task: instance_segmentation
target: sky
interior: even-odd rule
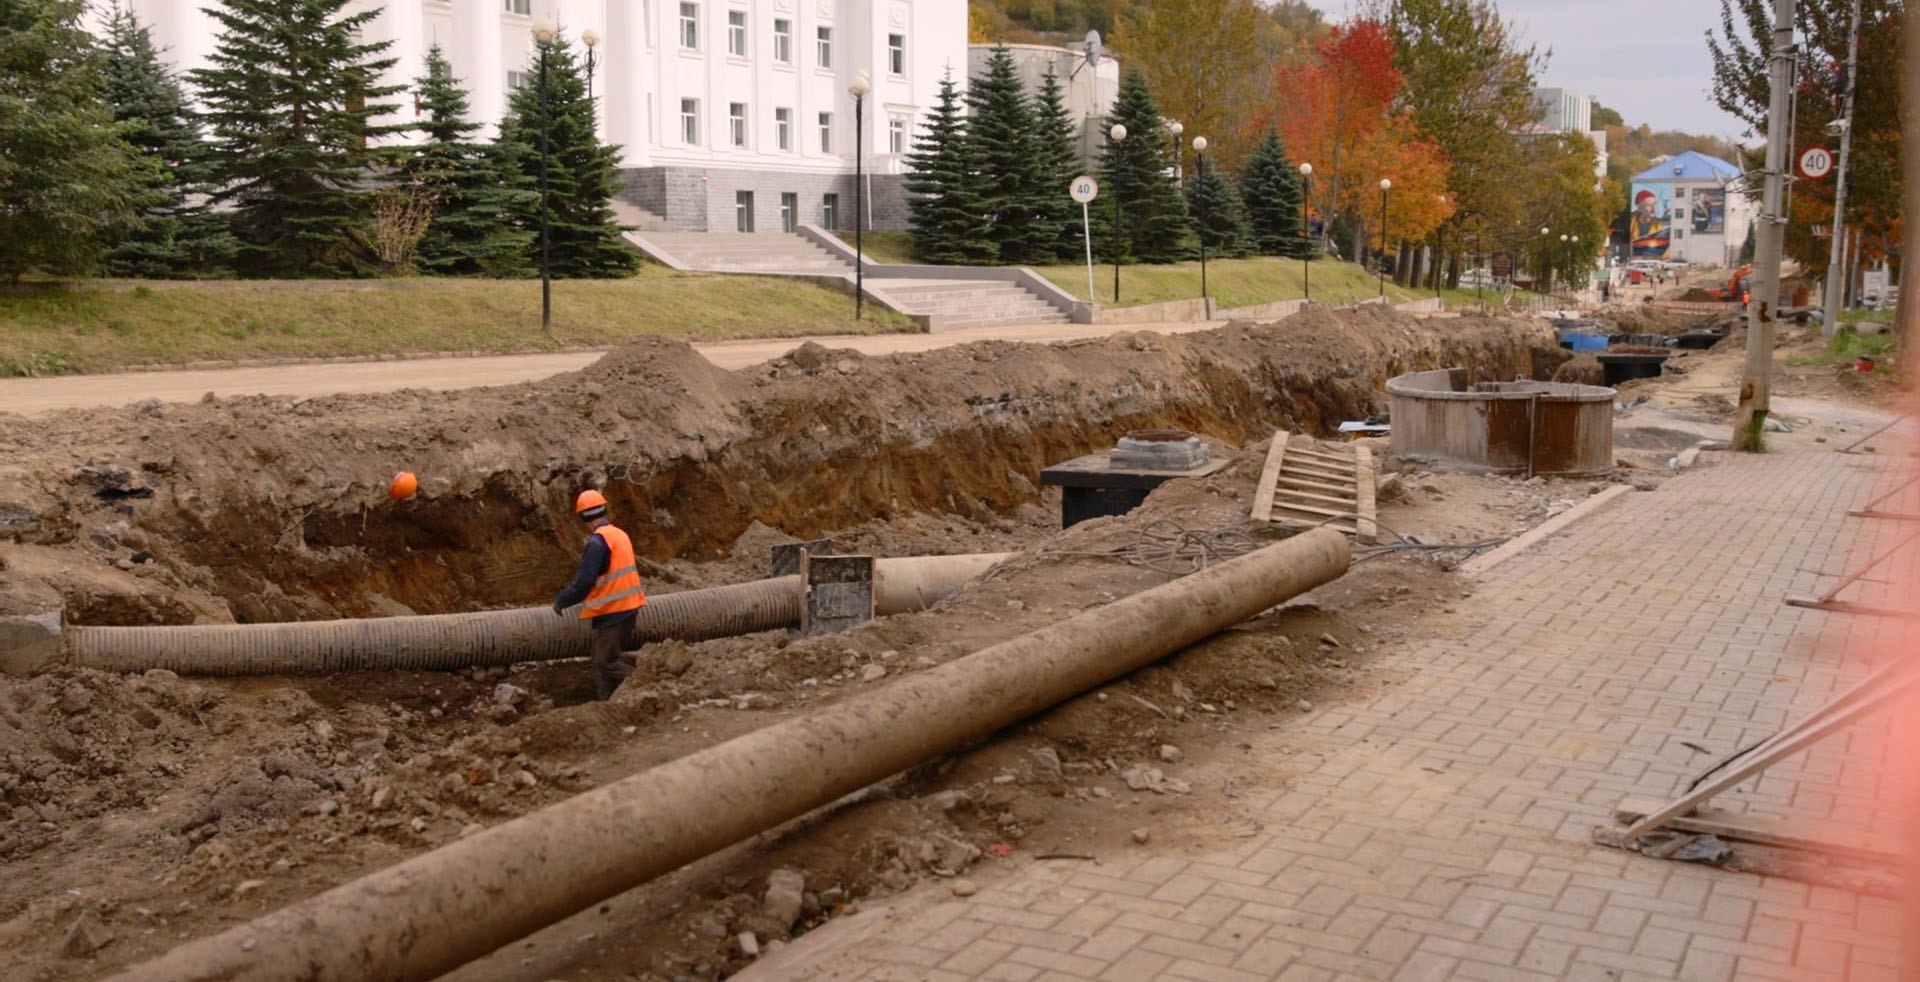
[[[1712,0],[1496,0],[1497,8],[1527,42],[1552,52],[1538,84],[1571,89],[1620,112],[1629,125],[1650,124],[1655,130],[1675,130],[1740,139],[1744,125],[1712,104],[1710,93],[1712,69],[1704,33],[1717,27],[1720,4]],[[1356,5],[1350,0],[1307,0],[1334,21],[1345,19]]]

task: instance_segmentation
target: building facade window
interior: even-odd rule
[[[683,98],[680,103],[680,110],[683,142],[688,146],[699,145],[699,103],[698,99]]]
[[[680,44],[682,48],[697,50],[699,46],[699,5],[694,2],[680,2],[679,7],[680,31]]]
[[[504,10],[509,13],[520,15],[530,15],[530,0],[503,0]]]
[[[821,223],[823,228],[834,230],[839,228],[838,218],[839,212],[839,198],[837,193],[827,193],[822,195],[821,212]]]
[[[787,108],[775,108],[775,125],[776,147],[781,151],[791,150],[791,110]]]
[[[832,154],[832,128],[833,114],[828,112],[818,113],[818,122],[820,146],[820,153],[827,154]]]
[[[736,191],[736,231],[745,233],[754,231],[753,200],[753,191]]]
[[[888,143],[889,153],[896,156],[906,153],[906,142],[907,122],[904,117],[894,116],[889,118],[888,129]]]
[[[728,16],[728,52],[730,56],[747,57],[747,12],[742,10],[730,10]]]
[[[747,143],[746,135],[747,131],[747,107],[745,103],[730,103],[729,110],[729,129],[731,145],[737,147],[745,147]]]
[[[791,192],[783,192],[780,196],[780,214],[782,231],[790,234],[796,231],[798,203],[798,194]]]
[[[890,73],[894,75],[904,75],[906,62],[905,53],[906,40],[904,34],[888,34],[888,60]]]
[[[509,94],[528,88],[532,85],[532,78],[531,73],[519,71],[507,71],[506,76],[506,83]]]
[[[817,28],[816,51],[817,67],[824,69],[832,68],[832,28],[827,26],[821,26]]]
[[[774,19],[773,24],[774,60],[781,63],[792,63],[792,32],[791,21],[787,19]]]

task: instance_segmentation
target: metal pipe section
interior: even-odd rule
[[[158,668],[188,675],[288,675],[380,670],[443,670],[587,656],[590,634],[585,622],[541,607],[441,615],[265,624],[122,627],[67,627],[62,631],[67,665],[117,672],[139,672]],[[798,626],[801,616],[803,583],[797,575],[713,588],[653,595],[637,614],[629,645],[669,639],[698,641]],[[875,609],[883,615],[921,610],[948,596],[1011,554],[978,554],[876,560]]]
[[[1338,531],[1317,529],[820,709],[610,784],[431,851],[213,936],[191,942],[114,977],[121,982],[179,980],[428,980],[626,890],[1153,662],[1345,573],[1350,547]]]

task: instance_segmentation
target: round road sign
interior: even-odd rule
[[[1073,200],[1084,204],[1090,202],[1096,198],[1098,193],[1098,183],[1093,177],[1086,175],[1080,175],[1070,181],[1070,193]]]
[[[1824,177],[1832,171],[1834,164],[1833,156],[1825,147],[1809,147],[1798,157],[1798,168],[1803,177],[1810,179],[1818,179]]]

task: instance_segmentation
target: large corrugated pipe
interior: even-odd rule
[[[1150,663],[1345,573],[1350,555],[1343,534],[1320,528],[1130,597],[583,794],[428,852],[126,970],[117,980],[426,980],[443,973],[626,890]]]
[[[122,627],[68,627],[61,631],[65,664],[121,673],[159,668],[192,675],[290,675],[376,670],[441,670],[587,656],[590,633],[583,621],[541,607],[455,614],[268,624]],[[788,576],[714,588],[653,595],[637,615],[633,643],[671,639],[697,641],[797,626],[802,616],[801,578]],[[876,611],[884,615],[922,609],[953,593],[1009,554],[882,558],[875,563]]]

